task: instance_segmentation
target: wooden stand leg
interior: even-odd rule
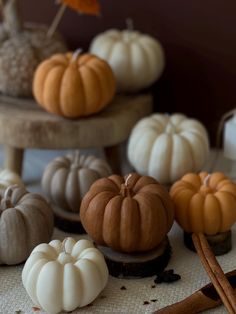
[[[112,169],[114,174],[122,174],[122,168],[121,166],[122,162],[120,154],[120,149],[119,145],[115,145],[115,146],[106,147],[105,146],[104,151],[106,158]]]
[[[21,176],[22,172],[23,161],[24,153],[24,149],[17,148],[9,146],[5,146],[5,158],[4,167],[11,170],[15,172]]]

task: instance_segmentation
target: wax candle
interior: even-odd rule
[[[108,270],[103,256],[99,250],[94,247],[91,241],[83,239],[76,242],[73,238],[66,238],[63,242],[56,240],[51,241],[49,244],[43,243],[37,246],[32,252],[25,264],[22,274],[22,279],[25,289],[36,306],[41,308],[48,313],[55,314],[64,311],[72,311],[78,307],[82,307],[92,302],[105,287],[108,280]]]
[[[228,243],[224,250],[230,250],[231,246],[227,239],[229,234],[231,238],[230,230],[236,219],[236,184],[229,179],[222,172],[217,172],[210,174],[206,172],[202,172],[198,174],[190,173],[185,175],[171,187],[170,194],[174,202],[175,208],[175,218],[176,220],[186,233],[202,233],[211,238],[216,242],[223,240]]]

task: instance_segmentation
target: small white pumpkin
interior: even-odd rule
[[[81,155],[77,150],[74,154],[70,154],[66,156],[61,156],[54,159],[48,164],[44,171],[41,182],[43,191],[52,202],[63,209],[74,212],[79,212],[80,204],[82,198],[86,194],[93,182],[100,178],[109,176],[111,173],[111,169],[107,162],[94,156]]]
[[[181,178],[186,172],[193,172],[201,170],[208,156],[209,150],[209,143],[207,131],[203,125],[196,119],[190,119],[182,114],[175,114],[171,115],[163,114],[153,114],[151,116],[141,119],[134,127],[129,138],[128,145],[128,158],[131,164],[140,174],[152,176],[162,184],[169,184]]]
[[[36,306],[40,307],[48,313],[55,314],[64,311],[72,311],[78,307],[82,307],[92,302],[105,287],[108,280],[108,271],[105,260],[101,252],[93,246],[91,241],[83,239],[77,242],[72,238],[66,238],[63,242],[56,240],[51,241],[49,244],[43,243],[37,246],[32,252],[25,264],[22,274],[22,279],[25,289]]]
[[[164,51],[159,41],[149,35],[140,33],[140,32],[127,29],[127,30],[120,31],[115,29],[112,29],[98,35],[91,41],[90,52],[106,60],[111,67],[115,75],[117,81],[118,91],[125,92],[135,92],[147,87],[154,83],[161,75],[163,71],[165,63]]]
[[[2,189],[6,188],[11,185],[18,184],[16,185],[21,186],[23,187],[24,185],[19,175],[12,171],[8,169],[1,169],[0,167],[0,189]]]

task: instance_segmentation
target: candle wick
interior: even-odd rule
[[[209,181],[211,176],[211,174],[209,174],[204,178],[203,183],[204,186],[208,186]]]
[[[64,239],[62,243],[62,250],[65,254],[69,254],[68,253],[66,250],[66,242],[69,238],[68,237]]]
[[[133,31],[134,29],[134,24],[132,19],[131,18],[127,18],[126,21],[127,28],[129,31]]]
[[[71,63],[76,61],[78,57],[82,52],[83,50],[80,48],[79,48],[75,50],[73,54],[71,59]]]
[[[128,187],[128,182],[132,175],[133,174],[129,174],[126,179],[125,182],[125,186]]]

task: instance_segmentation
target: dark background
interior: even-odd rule
[[[124,29],[126,17],[133,18],[135,29],[150,34],[160,40],[164,47],[166,55],[166,67],[163,76],[152,88],[155,101],[154,110],[162,112],[182,112],[192,117],[200,119],[208,129],[213,145],[217,126],[222,114],[235,107],[236,99],[236,0],[107,0],[101,0],[102,12],[102,17],[97,17],[85,15],[81,15],[67,8],[58,29],[65,37],[71,49],[81,47],[86,51],[92,38],[97,34],[109,28]],[[22,13],[25,20],[50,24],[59,7],[51,0],[42,0],[38,1],[22,0],[21,5]]]

